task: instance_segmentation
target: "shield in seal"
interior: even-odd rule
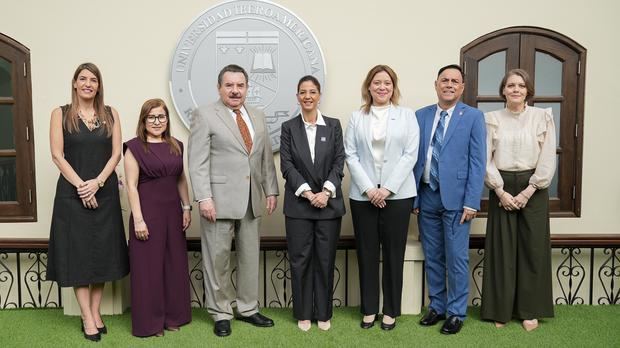
[[[325,83],[325,64],[322,51],[318,42],[306,24],[298,17],[280,5],[267,1],[234,0],[218,4],[199,15],[182,34],[175,49],[171,65],[170,89],[174,107],[188,129],[191,122],[191,113],[194,108],[214,102],[219,97],[217,89],[217,76],[221,68],[229,64],[237,64],[245,68],[249,76],[248,90],[246,104],[257,107],[265,112],[267,125],[274,152],[279,149],[281,123],[299,114],[300,109],[295,97],[298,79],[305,75],[314,75],[324,87]]]

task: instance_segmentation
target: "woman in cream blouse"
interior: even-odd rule
[[[396,73],[387,65],[377,65],[369,71],[362,86],[362,96],[364,103],[360,111],[354,111],[347,127],[344,141],[347,165],[351,174],[350,204],[357,250],[361,293],[361,311],[364,316],[360,324],[361,328],[368,329],[373,326],[379,312],[379,275],[380,255],[382,262],[383,317],[380,327],[384,330],[392,330],[396,325],[395,319],[401,314],[401,304],[403,277],[403,267],[410,214],[417,191],[413,171],[417,158],[419,142],[419,127],[414,113],[411,109],[397,106],[400,94]]]
[[[554,122],[550,109],[543,109],[527,105],[526,101],[534,96],[534,84],[525,70],[513,69],[506,74],[500,85],[499,92],[506,102],[506,108],[485,114],[487,129],[487,167],[485,183],[490,189],[489,210],[487,225],[481,315],[482,319],[493,320],[497,328],[502,327],[514,317],[518,318],[528,332],[538,327],[537,318],[553,317],[553,312],[548,190],[556,168],[556,139]]]

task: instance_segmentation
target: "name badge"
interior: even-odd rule
[[[320,140],[322,142],[326,142],[326,137],[321,137]]]

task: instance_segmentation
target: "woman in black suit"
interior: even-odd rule
[[[300,79],[297,90],[297,98],[301,108],[300,115],[282,124],[280,154],[282,175],[286,182],[285,186],[284,211],[289,260],[291,267],[294,315],[301,330],[306,331],[311,328],[311,320],[316,319],[320,330],[327,330],[331,327],[334,264],[342,217],[345,213],[341,185],[345,157],[342,130],[339,120],[323,116],[318,109],[320,97],[320,84],[315,77],[308,75]]]

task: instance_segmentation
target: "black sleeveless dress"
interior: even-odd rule
[[[114,171],[95,195],[99,208],[89,209],[84,207],[75,187],[60,175],[57,185],[52,218],[48,252],[47,279],[55,281],[62,287],[80,286],[120,279],[129,273],[127,246],[122,217],[118,187],[118,179]],[[96,177],[105,166],[112,153],[112,137],[107,137],[104,127],[90,131],[84,123],[79,121],[79,132],[69,133],[63,129],[64,147],[64,155],[66,159],[82,180],[88,180]],[[66,104],[62,109],[64,121],[68,107]],[[106,111],[111,112],[110,108],[106,106]]]

